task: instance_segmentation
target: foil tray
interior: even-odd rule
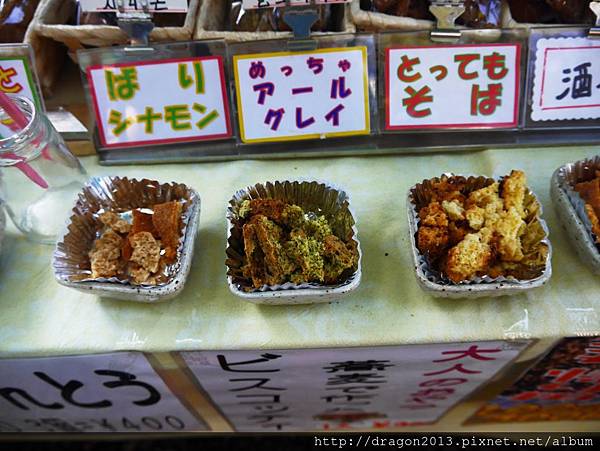
[[[585,202],[573,188],[575,183],[589,180],[593,178],[596,170],[600,170],[600,155],[593,158],[582,160],[559,167],[554,173],[551,179],[551,197],[559,220],[565,229],[581,260],[596,274],[600,274],[600,248],[595,242],[590,221],[585,212],[584,208]]]
[[[348,293],[358,288],[362,275],[361,267],[362,253],[354,217],[350,208],[348,195],[345,191],[326,182],[308,181],[278,181],[258,184],[236,192],[230,201],[227,211],[227,236],[226,261],[229,289],[235,295],[249,302],[257,304],[280,305],[320,303],[338,300]],[[251,282],[240,273],[244,256],[243,249],[243,240],[239,223],[238,209],[245,199],[269,198],[280,199],[300,206],[307,212],[312,212],[327,217],[336,236],[350,237],[356,242],[359,256],[357,268],[345,281],[337,285],[325,285],[313,283],[296,284],[288,283],[282,285],[264,286],[259,289],[251,287]]]
[[[6,218],[2,204],[0,202],[0,251],[1,253],[2,246],[2,242],[4,237],[6,225]]]
[[[116,177],[91,178],[79,195],[71,217],[61,238],[58,242],[53,257],[52,264],[56,280],[62,285],[87,293],[93,293],[108,298],[149,303],[154,303],[173,298],[183,289],[191,266],[200,213],[200,198],[197,192],[182,184],[173,183],[165,184],[146,179],[140,180]],[[177,252],[177,259],[175,263],[166,267],[166,282],[158,285],[136,285],[115,278],[107,279],[91,279],[90,263],[88,254],[103,225],[97,218],[97,213],[105,209],[120,211],[127,211],[139,208],[146,208],[158,203],[168,202],[175,200],[184,201],[181,238]]]
[[[414,190],[420,185],[429,181],[425,180],[409,189],[407,199],[407,211],[413,261],[417,281],[422,290],[435,297],[456,299],[471,298],[497,297],[522,293],[544,285],[550,280],[552,273],[551,261],[552,255],[552,248],[549,238],[549,230],[546,222],[542,219],[543,209],[535,193],[529,191],[528,195],[534,196],[539,205],[539,215],[538,220],[545,233],[545,239],[541,241],[548,247],[548,251],[544,269],[541,275],[534,279],[521,281],[511,277],[500,277],[496,278],[484,277],[457,284],[449,281],[445,281],[428,270],[429,265],[426,259],[417,248],[416,237],[419,220],[413,195]],[[487,186],[483,183],[491,180],[498,181],[500,179],[491,179],[486,177],[463,175],[466,179],[471,179],[477,187]],[[460,176],[460,174],[443,174],[447,176]]]

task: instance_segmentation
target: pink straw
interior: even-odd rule
[[[29,121],[23,112],[16,105],[9,96],[0,89],[0,106],[11,118],[18,128],[17,131],[23,129],[28,125]],[[48,183],[24,160],[26,159],[10,152],[6,153],[7,157],[20,161],[14,165],[25,174],[32,181],[44,189],[48,189]],[[44,157],[50,159],[46,147],[43,151]],[[9,127],[14,130],[16,127]]]

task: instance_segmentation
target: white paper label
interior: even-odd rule
[[[542,38],[537,41],[535,63],[532,108],[532,121],[592,119],[600,118],[600,42],[596,40],[581,38]]]
[[[427,128],[483,128],[516,127],[518,119],[520,45],[516,44],[492,44],[488,45],[444,45],[428,47],[402,47],[386,49],[385,77],[386,81],[386,130]]]
[[[286,6],[286,0],[243,0],[242,4],[244,9],[268,8],[281,7]],[[350,2],[350,0],[316,0],[315,3],[318,4],[325,4],[346,3]],[[302,5],[310,5],[312,0],[289,0],[289,5],[295,6]]]
[[[124,352],[99,355],[0,360],[0,432],[164,432],[206,430],[206,426],[198,421],[169,390],[142,353]]]
[[[122,147],[218,139],[231,136],[231,130],[221,57],[205,57],[163,61],[151,61],[139,63],[123,63],[110,66],[89,67],[87,71],[101,142],[105,147]]]
[[[234,65],[241,138],[243,142],[280,141],[323,137],[368,134],[370,129],[366,46],[338,49],[326,49],[309,52],[285,52],[269,54],[234,55]]]
[[[187,0],[148,0],[148,8],[149,12],[188,12],[188,4]],[[115,11],[118,9],[118,4],[117,0],[80,0],[81,7],[83,11],[90,12]],[[141,0],[124,0],[124,11],[140,11],[143,9]]]
[[[26,57],[13,57],[5,58],[0,56],[0,91],[13,95],[26,97],[32,100],[39,106],[40,102],[33,88],[33,80]],[[15,130],[7,124],[0,123],[0,137],[6,137],[14,134]]]
[[[508,346],[502,341],[487,342],[362,348],[286,350],[201,352],[182,352],[183,358],[207,393],[238,431],[262,432],[368,428],[379,429],[434,422],[450,408],[491,378],[504,366],[519,355],[527,347],[527,342],[515,342]]]

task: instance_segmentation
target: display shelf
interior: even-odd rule
[[[600,334],[599,297],[600,282],[578,257],[567,236],[558,223],[549,195],[550,176],[559,165],[598,154],[599,147],[575,147],[492,149],[478,152],[351,158],[229,162],[180,165],[101,167],[93,156],[81,160],[91,176],[110,175],[150,178],[166,182],[175,181],[187,184],[200,192],[203,206],[192,269],[182,296],[163,304],[149,305],[104,299],[70,290],[55,283],[50,263],[53,247],[29,243],[9,223],[0,261],[0,357],[38,356],[97,353],[119,350],[163,351],[233,349],[266,349],[386,345],[534,337],[541,338]],[[434,299],[422,292],[416,284],[411,258],[405,202],[408,189],[416,182],[447,172],[496,176],[505,174],[515,167],[526,171],[530,187],[540,196],[554,249],[552,280],[546,287],[518,296],[473,300]],[[225,263],[226,231],[225,209],[234,191],[260,181],[307,179],[328,180],[349,192],[363,251],[363,279],[359,289],[341,301],[320,305],[268,307],[246,303],[231,294],[227,288]],[[28,190],[25,185],[10,189]]]

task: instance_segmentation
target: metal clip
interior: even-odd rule
[[[592,1],[589,5],[590,9],[592,10],[596,17],[596,21],[595,26],[590,28],[588,35],[589,38],[600,39],[600,2]]]
[[[464,1],[458,0],[431,0],[430,10],[437,20],[437,26],[430,34],[432,41],[439,42],[455,42],[459,40],[461,36],[461,31],[456,28],[455,22],[465,11]]]
[[[130,40],[131,45],[138,46],[147,46],[149,41],[149,36],[154,26],[152,19],[152,15],[149,11],[149,4],[148,0],[138,0],[142,7],[142,11],[125,11],[124,0],[117,0],[117,6],[118,10],[117,15],[117,22],[119,27],[126,33]]]
[[[314,23],[318,20],[319,16],[318,10],[316,7],[315,0],[310,0],[310,5],[291,6],[290,0],[286,0],[286,7],[283,16],[284,22],[291,27],[294,37],[288,41],[287,46],[290,51],[308,51],[317,49],[317,42],[310,38],[311,30]]]

